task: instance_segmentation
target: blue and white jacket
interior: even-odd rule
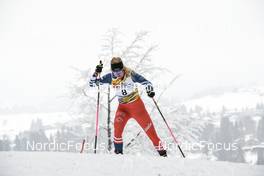
[[[114,89],[115,87],[117,98],[118,96],[119,103],[130,103],[138,99],[139,98],[139,94],[136,83],[139,83],[145,86],[151,85],[152,87],[152,83],[139,74],[132,70],[128,68],[124,68],[125,73],[123,79],[118,78],[114,77],[113,73],[109,73],[105,75],[98,79],[93,75],[89,82],[90,87],[92,87],[96,86],[96,84],[97,80],[100,84],[109,84],[113,86]]]

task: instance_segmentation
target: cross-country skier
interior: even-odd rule
[[[124,65],[120,57],[113,57],[111,61],[111,68],[112,72],[105,75],[100,78],[97,77],[102,71],[102,65],[97,65],[95,72],[89,82],[91,87],[96,86],[97,80],[101,84],[111,84],[116,90],[116,94],[118,98],[119,104],[116,113],[114,121],[114,138],[115,154],[123,154],[123,143],[122,134],[125,126],[127,122],[130,118],[134,118],[137,122],[143,129],[149,138],[152,142],[155,148],[158,152],[160,156],[167,157],[167,152],[163,147],[160,139],[157,134],[152,121],[146,109],[144,104],[139,95],[139,93],[135,85],[137,83],[143,84],[146,88],[147,95],[152,98],[156,95],[155,94],[152,83],[134,71]]]

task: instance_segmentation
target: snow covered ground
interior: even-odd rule
[[[97,155],[91,154],[67,153],[45,152],[0,152],[0,175],[3,176],[120,176],[175,176],[263,176],[264,170],[264,166],[258,166],[252,165],[223,162],[200,160],[176,158],[172,156],[168,158],[163,158],[152,156],[112,155],[98,154]]]

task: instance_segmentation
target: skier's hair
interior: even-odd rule
[[[121,61],[123,60],[119,57],[113,57],[111,60],[111,64],[115,64],[123,62]]]
[[[111,64],[117,64],[122,62],[123,63],[121,58],[119,57],[113,57],[111,60]],[[127,75],[130,75],[132,71],[131,69],[125,66],[123,66],[123,69]]]

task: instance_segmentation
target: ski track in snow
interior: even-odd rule
[[[167,158],[163,158],[155,156],[143,156],[123,155],[89,154],[49,152],[0,152],[0,176],[120,176],[188,176],[263,176],[264,172],[264,166],[258,166],[226,162],[211,161],[194,159],[189,159],[175,158],[171,156]]]

